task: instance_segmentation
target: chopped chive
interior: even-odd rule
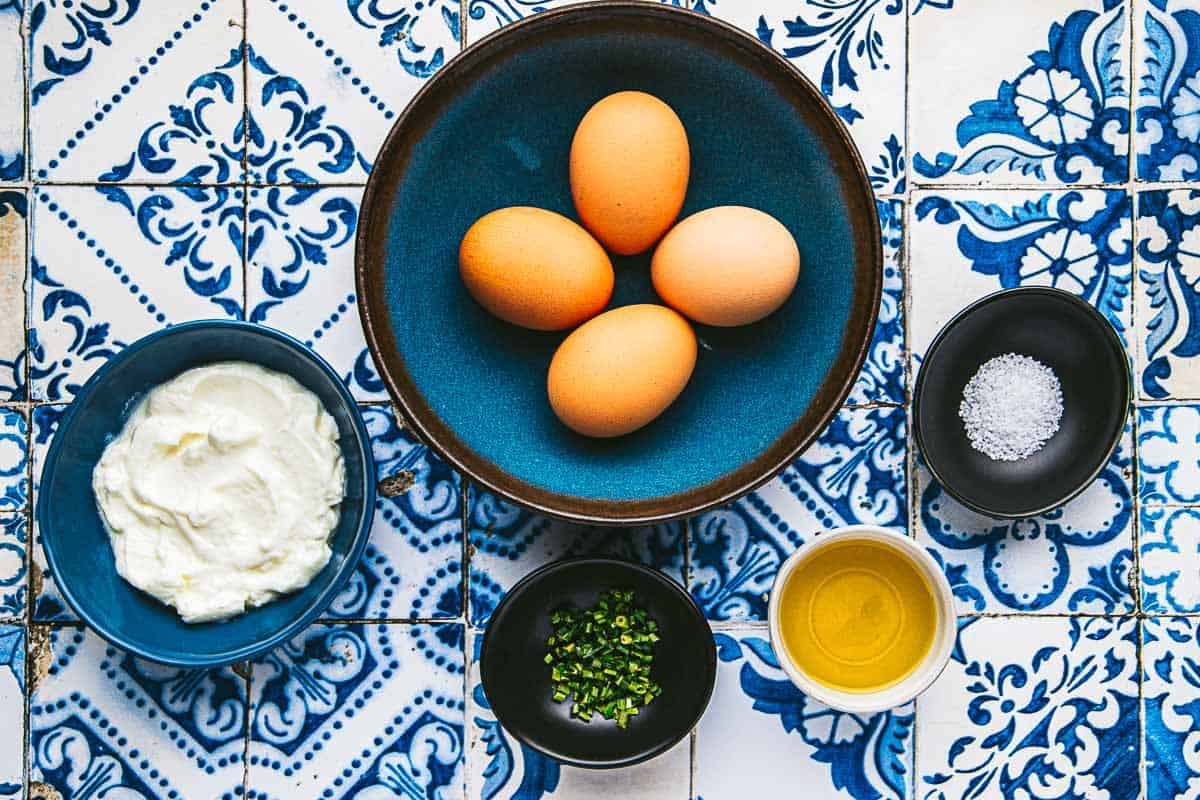
[[[653,647],[659,640],[657,622],[635,604],[633,591],[610,591],[601,597],[593,609],[562,608],[552,613],[553,634],[547,639],[547,652],[544,660],[551,668],[554,702],[571,701],[571,717],[589,722],[596,713],[624,728],[640,709],[662,694],[662,688],[648,677],[653,659]]]

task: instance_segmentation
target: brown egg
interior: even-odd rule
[[[690,154],[686,132],[676,113],[657,97],[641,92],[623,91],[601,99],[585,114],[575,133],[570,152],[570,182],[575,205],[583,224],[613,253],[629,255],[647,251],[672,226],[683,205],[690,170]]]
[[[678,314],[663,306],[643,304],[617,308],[600,315],[581,326],[564,340],[554,355],[548,373],[548,396],[554,412],[565,425],[582,434],[595,437],[616,437],[645,426],[662,413],[681,393],[691,376],[697,356],[697,342],[690,325]]]
[[[770,215],[754,209],[737,206],[723,206],[701,211],[686,218],[668,233],[654,253],[651,269],[654,288],[664,302],[696,322],[716,326],[738,326],[758,321],[782,306],[796,286],[801,261],[797,244],[787,228]]]
[[[468,291],[488,311],[511,323],[536,330],[562,330],[576,326],[603,310],[611,296],[614,283],[613,269],[607,254],[589,233],[573,221],[554,212],[532,207],[508,207],[489,213],[472,225],[462,240],[459,251],[460,273]]]

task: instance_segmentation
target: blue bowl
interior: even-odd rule
[[[366,335],[384,381],[410,427],[456,468],[503,496],[546,513],[595,524],[643,524],[686,515],[730,501],[772,477],[817,437],[840,407],[858,374],[872,337],[882,282],[882,253],[875,203],[865,171],[846,130],[818,91],[787,60],[736,28],[697,13],[643,1],[579,4],[530,16],[469,47],[430,79],[399,118],[375,162],[363,203],[356,254],[359,305]],[[626,88],[652,93],[674,107],[688,131],[693,166],[682,215],[717,205],[748,205],[768,212],[787,226],[800,246],[802,264],[798,286],[783,308],[755,325],[730,330],[696,326],[702,345],[694,376],[678,400],[655,422],[622,438],[596,441],[571,432],[554,417],[546,396],[547,365],[564,334],[526,331],[492,317],[472,300],[459,279],[456,248],[469,226],[486,212],[509,205],[537,205],[576,218],[569,187],[568,154],[574,131],[587,109],[604,96]],[[647,255],[615,259],[616,283],[612,306],[658,301],[650,281]]]
[[[318,617],[331,602],[355,568],[368,538],[374,506],[374,470],[369,438],[354,401],[336,373],[325,362],[294,339],[270,329],[243,322],[212,320],[180,324],[147,336],[116,355],[87,382],[61,421],[45,460],[36,511],[44,550],[55,580],[67,603],[85,623],[113,644],[150,660],[181,667],[210,667],[250,659],[287,640]],[[345,466],[346,490],[338,524],[331,536],[332,558],[306,588],[224,622],[185,624],[174,610],[128,584],[117,573],[113,552],[92,491],[92,472],[106,445],[117,435],[145,392],[189,369],[228,360],[251,362],[290,375],[315,394],[337,423]]]

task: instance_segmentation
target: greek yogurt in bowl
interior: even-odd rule
[[[149,391],[117,435],[106,447],[93,473],[93,491],[114,552],[117,571],[129,583],[173,608],[188,624],[227,619],[306,586],[331,560],[330,535],[337,525],[346,482],[337,424],[316,395],[288,375],[249,362],[221,362],[191,369]]]

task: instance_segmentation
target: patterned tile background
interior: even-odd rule
[[[772,482],[735,504],[683,522],[626,532],[565,525],[509,505],[467,483],[396,422],[358,326],[351,263],[363,187],[389,126],[417,89],[467,43],[563,0],[0,0],[0,710],[0,798],[55,800],[173,799],[526,800],[603,797],[715,800],[801,796],[809,798],[1184,800],[1200,793],[1200,248],[1200,0],[666,0],[735,23],[790,59],[824,92],[858,143],[878,198],[885,252],[885,291],[874,346],[847,406],[815,445]],[[380,476],[399,489],[378,498],[367,556],[324,620],[256,662],[208,672],[171,670],[130,657],[81,628],[61,600],[32,519],[41,461],[67,403],[100,363],[135,339],[172,322],[216,316],[245,319],[292,333],[329,360],[361,402]],[[505,589],[542,562],[579,553],[611,553],[659,567],[688,587],[712,621],[721,666],[713,705],[691,738],[661,758],[627,771],[598,774],[561,767],[526,749],[499,727],[477,677],[480,634]],[[1005,523],[971,514],[942,492],[908,442],[908,389],[933,334],[963,305],[998,288],[1048,284],[1076,293],[1105,313],[1126,341],[1136,377],[1136,406],[1121,446],[1095,484],[1063,510]],[[878,523],[910,533],[942,563],[960,603],[959,641],[944,677],[913,705],[870,716],[834,712],[805,697],[786,680],[765,638],[765,596],[781,560],[822,530],[854,522]]]

